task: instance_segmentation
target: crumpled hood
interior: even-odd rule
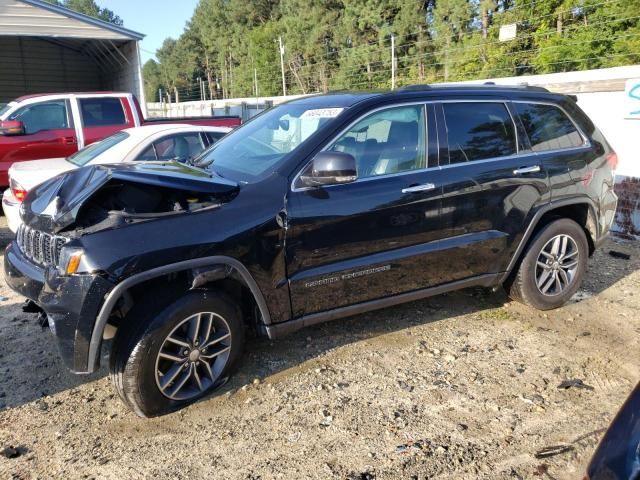
[[[205,171],[176,162],[158,163],[140,163],[88,166],[64,173],[41,184],[30,191],[21,207],[21,215],[25,224],[37,229],[56,233],[75,222],[78,211],[88,199],[110,180],[114,180],[151,185],[219,196],[231,194],[239,189],[238,184]]]

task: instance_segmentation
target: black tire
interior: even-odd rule
[[[566,304],[577,291],[581,285],[586,271],[589,249],[586,235],[582,227],[572,220],[564,218],[553,221],[542,228],[530,242],[516,270],[504,286],[507,293],[512,299],[540,310],[548,310],[558,308]],[[548,282],[544,282],[543,287],[539,288],[537,284],[542,271],[538,265],[538,260],[542,255],[542,250],[553,239],[560,235],[567,236],[574,242],[577,249],[577,267],[570,281],[563,290],[558,289],[558,294],[545,294],[541,291]]]
[[[130,310],[118,330],[111,353],[110,364],[110,376],[117,392],[126,404],[140,417],[152,417],[162,415],[179,409],[200,399],[224,383],[242,355],[245,334],[243,321],[238,307],[225,293],[214,291],[202,290],[190,292],[164,306],[153,308],[154,299],[148,298],[142,300]],[[229,339],[224,342],[229,348],[224,364],[211,380],[211,384],[188,399],[170,398],[163,393],[157,380],[156,365],[159,353],[167,338],[182,321],[202,312],[211,312],[222,318],[230,334]],[[214,361],[224,360],[217,357]],[[189,368],[195,366],[195,360]]]

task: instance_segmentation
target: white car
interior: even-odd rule
[[[181,124],[158,124],[126,129],[82,149],[69,157],[28,161],[15,163],[8,169],[10,188],[5,190],[2,200],[2,206],[10,229],[15,233],[21,223],[19,208],[28,191],[37,185],[61,173],[88,165],[116,163],[136,161],[152,161],[175,160],[183,162],[193,158],[232,129],[227,127],[194,126]]]

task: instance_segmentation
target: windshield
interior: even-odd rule
[[[67,158],[67,160],[77,166],[83,166],[85,165],[110,148],[128,138],[129,138],[129,134],[125,132],[119,132],[109,137],[108,137],[103,140],[92,144],[84,148]]]
[[[205,167],[224,177],[242,181],[250,181],[270,170],[284,157],[296,149],[310,136],[341,113],[342,108],[311,108],[307,105],[293,104],[285,104],[269,110],[227,135],[205,152],[193,163],[197,166]]]

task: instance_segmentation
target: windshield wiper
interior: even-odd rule
[[[201,157],[197,157],[197,158],[192,160],[191,163],[192,165],[197,167],[204,168],[211,164],[213,161],[213,159],[207,162],[204,162],[200,160],[197,159]]]

